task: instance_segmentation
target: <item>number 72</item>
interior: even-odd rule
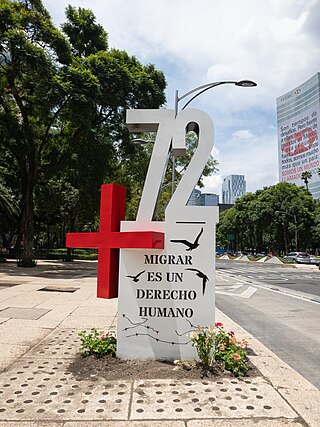
[[[198,143],[197,148],[183,176],[169,202],[166,209],[166,215],[175,216],[177,212],[180,212],[188,209],[187,204],[192,191],[197,183],[207,162],[213,148],[214,140],[214,130],[211,118],[205,113],[196,109],[181,110],[176,117],[174,110],[162,110],[143,109],[139,110],[127,110],[127,123],[129,131],[134,132],[157,132],[140,203],[137,215],[136,221],[144,224],[152,222],[153,216],[161,189],[167,166],[170,151],[175,157],[184,154],[186,149],[186,132],[193,130],[198,134]]]

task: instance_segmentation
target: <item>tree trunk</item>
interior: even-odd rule
[[[25,192],[23,196],[23,205],[21,227],[21,234],[22,238],[21,245],[21,259],[19,265],[23,267],[32,267],[35,265],[33,259],[33,236],[34,232],[33,225],[33,186],[28,182]]]
[[[35,154],[33,157],[29,157],[28,162],[25,166],[24,177],[22,181],[23,199],[22,216],[20,232],[21,238],[21,255],[19,263],[19,266],[24,267],[35,267],[35,262],[33,258],[34,253],[33,252],[34,228],[33,221],[33,193],[36,181],[37,169],[35,158]]]

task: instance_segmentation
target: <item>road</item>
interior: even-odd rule
[[[217,271],[216,294],[216,304],[219,309],[253,335],[289,365],[314,385],[320,389],[320,335],[319,331],[320,315],[320,271],[298,269],[273,265],[263,265],[218,260],[216,264]]]

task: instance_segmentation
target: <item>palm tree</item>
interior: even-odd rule
[[[301,178],[304,182],[306,186],[307,191],[308,189],[308,183],[309,181],[312,177],[312,173],[309,171],[304,171],[303,173],[302,171]]]

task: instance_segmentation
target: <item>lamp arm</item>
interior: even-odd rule
[[[180,97],[177,98],[178,102],[179,102],[186,97],[197,91],[208,88],[209,90],[212,86],[213,87],[224,84],[235,84],[238,82],[234,81],[223,81],[221,82],[209,83],[195,88],[184,94]],[[197,97],[200,93],[197,95],[196,95]]]
[[[182,110],[183,110],[197,97],[206,91],[218,85],[213,85],[215,86],[210,86],[205,88],[199,92],[194,95],[181,109]],[[222,82],[221,84],[223,84]]]

